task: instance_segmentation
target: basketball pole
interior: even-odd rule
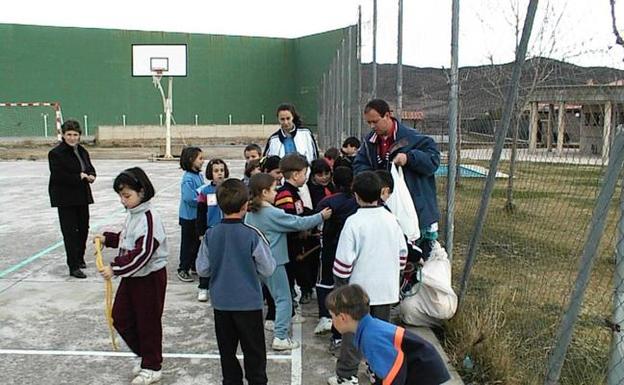
[[[172,89],[173,77],[169,76],[168,79],[168,92],[165,101],[166,128],[166,147],[165,154],[164,158],[168,159],[172,159],[173,157],[171,153],[171,127],[172,105]]]
[[[172,106],[172,87],[173,77],[168,75],[168,91],[166,96],[160,82],[161,78],[157,75],[154,75],[153,78],[154,84],[159,91],[163,102],[163,108],[165,113],[166,135],[166,145],[164,159],[173,159],[171,152],[171,128]]]

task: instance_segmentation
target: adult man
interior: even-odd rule
[[[432,138],[418,133],[415,129],[405,126],[392,117],[388,103],[381,99],[374,99],[367,103],[364,110],[364,116],[372,130],[365,138],[353,162],[353,167],[355,175],[367,170],[385,169],[389,170],[392,163],[403,167],[405,181],[410,192],[418,216],[421,233],[421,243],[425,257],[429,256],[426,249],[430,242],[422,242],[426,240],[431,241],[437,239],[438,222],[440,215],[437,204],[435,179],[434,175],[440,163],[440,154],[436,144]]]

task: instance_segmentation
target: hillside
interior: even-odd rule
[[[466,118],[474,117],[489,112],[500,110],[512,70],[513,62],[499,65],[489,65],[460,68],[460,96],[462,116]],[[533,85],[541,86],[550,85],[577,85],[586,84],[591,81],[596,84],[605,84],[620,79],[624,79],[624,71],[606,67],[583,67],[552,59],[538,57],[527,60],[521,78],[521,97],[527,94]],[[403,98],[404,110],[422,110],[427,118],[445,119],[447,115],[449,84],[448,86],[447,70],[432,68],[422,68],[403,65]],[[396,100],[396,64],[391,64],[377,65],[378,81],[378,96],[387,100],[393,105]],[[372,64],[364,64],[362,76],[363,92],[367,99],[370,93],[372,73]]]

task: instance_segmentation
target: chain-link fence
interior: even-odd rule
[[[444,219],[450,198],[454,208],[453,270],[454,286],[462,298],[456,316],[445,325],[446,349],[467,384],[624,384],[624,350],[620,328],[624,318],[624,222],[616,225],[624,210],[620,205],[624,135],[618,133],[624,123],[624,71],[601,67],[583,68],[530,53],[515,63],[463,68],[459,70],[459,105],[456,147],[449,149],[449,71],[430,68],[403,67],[402,121],[438,141],[443,161],[437,172],[438,202]],[[349,115],[352,122],[361,118],[363,104],[372,97],[372,64],[362,64],[362,96],[358,98],[341,91],[349,81],[340,77],[342,50],[321,82],[319,140],[322,148],[339,146],[343,138],[357,132],[342,119]],[[387,100],[396,111],[396,65],[377,65],[377,96]],[[446,196],[449,152],[457,155],[455,196]],[[447,228],[442,219],[440,235]],[[541,24],[535,31],[544,35]]]

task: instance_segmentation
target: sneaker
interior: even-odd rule
[[[341,346],[342,340],[343,339],[336,339],[332,338],[331,337],[330,342],[328,349],[329,353],[330,353],[335,356],[338,354],[339,354]]]
[[[325,317],[321,317],[315,329],[314,330],[314,334],[320,335],[325,333],[331,331],[332,326],[332,322],[331,318]]]
[[[274,331],[274,321],[272,320],[266,320],[264,324],[264,329],[268,331]]]
[[[207,289],[199,289],[197,298],[199,302],[207,302],[209,298],[209,290]]]
[[[194,281],[193,277],[186,271],[180,270],[177,272],[177,276],[180,281],[187,282],[192,282]]]
[[[345,377],[335,376],[331,376],[333,377],[329,377],[327,383],[330,385],[358,385],[359,383],[359,379],[355,376]]]
[[[272,349],[277,351],[288,350],[296,349],[300,346],[298,342],[289,338],[285,338],[283,339],[276,337],[273,340],[272,345]]]
[[[161,380],[162,375],[161,371],[155,371],[147,369],[141,369],[138,375],[132,380],[131,385],[143,385],[155,383]]]
[[[71,270],[69,275],[72,277],[73,277],[80,279],[84,279],[88,277],[78,268],[78,269]]]
[[[300,324],[304,323],[306,319],[304,317],[297,313],[296,312],[294,316],[292,316],[291,321],[292,324]]]

